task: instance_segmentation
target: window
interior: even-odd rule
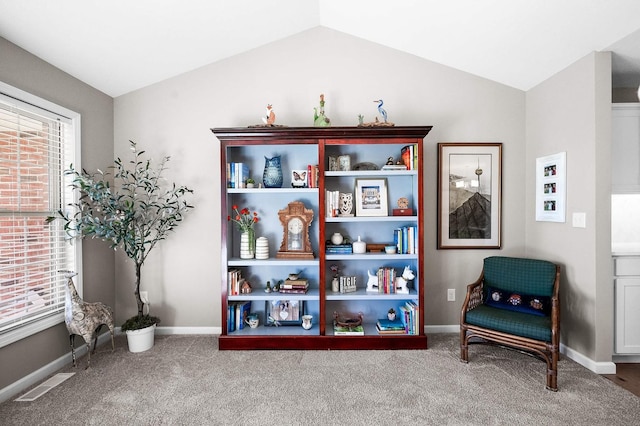
[[[0,82],[0,347],[64,321],[65,286],[66,280],[58,270],[73,270],[79,272],[80,243],[75,240],[72,245],[59,222],[48,224],[44,220],[74,200],[63,170],[72,164],[79,168],[80,118],[78,114]]]

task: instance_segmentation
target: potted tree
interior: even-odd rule
[[[128,163],[116,157],[113,167],[113,188],[110,183],[110,174],[99,170],[94,173],[76,170],[72,165],[65,173],[72,176],[71,187],[79,192],[78,201],[70,204],[67,211],[60,210],[56,216],[47,217],[47,222],[61,219],[64,223],[64,228],[70,236],[82,238],[87,237],[98,238],[110,243],[110,247],[114,249],[121,248],[134,263],[136,276],[134,290],[138,313],[123,323],[120,330],[126,331],[130,350],[136,352],[146,350],[153,346],[153,338],[155,327],[160,320],[144,310],[145,301],[140,298],[141,268],[152,249],[182,222],[184,214],[193,207],[186,200],[186,195],[194,192],[185,186],[164,185],[162,175],[170,158],[164,156],[157,167],[152,167],[152,160],[143,158],[144,151],[138,151],[135,142],[129,141],[133,157]],[[135,342],[139,336],[147,342],[141,345]]]

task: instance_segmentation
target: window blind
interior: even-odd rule
[[[71,118],[5,94],[0,93],[0,335],[51,316],[59,316],[64,310],[66,280],[59,270],[77,270],[75,246],[71,244],[61,224],[57,221],[47,224],[45,219],[70,203],[74,197],[63,171],[75,162],[76,145],[74,123]]]

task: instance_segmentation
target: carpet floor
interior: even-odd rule
[[[60,371],[77,373],[33,402],[7,401],[0,405],[0,422],[4,425],[219,425],[231,423],[245,425],[339,425],[409,424],[484,425],[631,425],[640,422],[640,398],[565,357],[559,362],[558,393],[545,390],[545,363],[519,352],[489,345],[471,345],[469,364],[459,362],[458,336],[454,334],[429,334],[429,350],[364,351],[219,351],[216,336],[156,336],[156,344],[150,351],[135,354],[127,351],[125,337],[117,336],[115,353],[108,345],[102,345],[91,359],[91,367],[85,370],[86,356],[79,360],[81,367],[76,369],[70,365]]]

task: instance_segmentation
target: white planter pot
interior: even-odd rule
[[[154,339],[156,324],[151,326],[143,329],[135,330],[127,330],[126,332],[129,350],[129,351],[134,353],[141,352],[148,350],[152,348],[154,344]]]

